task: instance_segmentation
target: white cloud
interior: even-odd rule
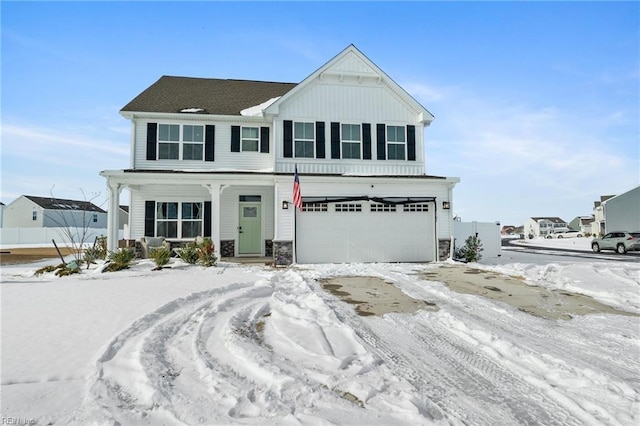
[[[100,170],[112,168],[117,169],[129,167],[129,137],[90,125],[70,131],[56,128],[43,128],[26,124],[2,124],[2,201],[6,204],[22,194],[46,196],[53,185],[56,185],[56,196],[63,198],[75,198],[79,189],[89,192],[103,192],[106,184],[104,178],[99,176]]]
[[[628,112],[619,109],[595,118],[581,110],[567,111],[552,105],[537,107],[519,101],[485,99],[457,90],[452,90],[439,100],[426,101],[428,92],[417,95],[417,100],[425,99],[424,105],[436,115],[436,121],[425,131],[426,167],[428,174],[461,177],[461,182],[456,188],[455,213],[465,212],[467,220],[496,220],[508,218],[507,222],[520,223],[529,215],[552,214],[571,219],[580,214],[590,214],[593,201],[602,194],[618,193],[637,185],[639,173],[637,135],[635,141],[628,129],[620,131],[622,125],[628,125]]]

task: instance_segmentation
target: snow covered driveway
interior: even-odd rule
[[[90,271],[71,278],[33,277],[27,266],[2,268],[2,418],[34,421],[38,424],[346,424],[455,424],[634,425],[640,421],[640,317],[598,314],[555,321],[532,316],[513,307],[475,295],[455,293],[441,282],[423,280],[419,274],[442,265],[377,264],[319,265],[279,270],[226,264],[207,269],[176,264],[174,269],[152,272],[152,263],[142,262],[127,272],[103,274]],[[529,284],[585,294],[619,309],[640,315],[640,264],[607,262],[599,264],[512,264],[482,268],[526,276]],[[440,309],[406,314],[360,317],[351,306],[322,290],[319,280],[329,276],[376,276],[392,282],[410,296],[433,303]]]

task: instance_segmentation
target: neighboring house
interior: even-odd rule
[[[0,202],[0,228],[4,227],[3,226],[3,217],[4,213],[5,205],[4,203]]]
[[[624,231],[631,232],[640,231],[640,185],[628,191],[618,195],[609,198],[601,203],[604,219],[604,233],[619,231]]]
[[[516,226],[510,225],[504,225],[501,230],[501,235],[511,235],[515,234],[516,230]]]
[[[569,229],[567,223],[559,217],[531,217],[524,223],[525,231],[527,236],[539,237],[543,237],[549,234],[565,231]]]
[[[90,202],[57,198],[22,195],[5,207],[3,222],[3,228],[41,228],[70,227],[107,228],[107,212]]]
[[[592,222],[592,226],[591,233],[596,236],[599,235],[603,235],[606,233],[605,228],[605,221],[604,208],[603,203],[609,199],[614,197],[616,195],[605,195],[601,196],[599,201],[595,201],[593,211],[594,221]]]
[[[117,211],[119,195],[125,187],[130,191],[130,237],[136,240],[144,236],[163,236],[178,243],[209,235],[222,256],[273,256],[276,264],[368,261],[432,261],[450,257],[452,234],[452,191],[459,178],[425,175],[424,130],[435,117],[355,47],[351,45],[299,83],[286,83],[163,76],[119,111],[132,125],[131,169],[102,171],[110,196],[110,211]],[[293,205],[294,171],[297,166],[301,188],[302,212]],[[117,215],[111,215],[108,224],[108,249],[116,248]]]
[[[568,226],[570,229],[582,232],[584,234],[592,234],[592,225],[594,221],[594,216],[592,215],[590,216],[578,216],[569,222]]]

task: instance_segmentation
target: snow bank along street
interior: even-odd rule
[[[36,424],[149,424],[234,424],[275,425],[337,424],[341,425],[446,424],[637,425],[640,421],[640,263],[626,262],[451,264],[350,264],[302,265],[284,270],[224,263],[208,269],[174,262],[171,269],[152,272],[152,262],[143,260],[127,271],[102,274],[93,268],[75,277],[33,276],[38,265],[7,266],[2,268],[2,419],[32,420]],[[390,283],[420,303],[408,313],[358,314],[354,303],[371,303],[363,298],[383,299],[392,307],[405,303],[386,293],[385,287],[351,288],[348,279],[334,296],[321,285],[336,285],[338,277],[368,277],[364,282]],[[551,291],[552,296],[538,298],[537,308],[563,312],[551,318],[506,299],[521,296],[505,284],[504,274],[541,295]],[[458,274],[484,279],[464,293],[442,277],[444,268],[459,268]],[[587,315],[577,311],[582,299],[596,302]],[[351,304],[339,299],[351,294]]]

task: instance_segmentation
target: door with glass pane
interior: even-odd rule
[[[239,202],[239,225],[238,230],[239,234],[238,238],[239,242],[238,249],[239,254],[261,254],[261,202]]]

